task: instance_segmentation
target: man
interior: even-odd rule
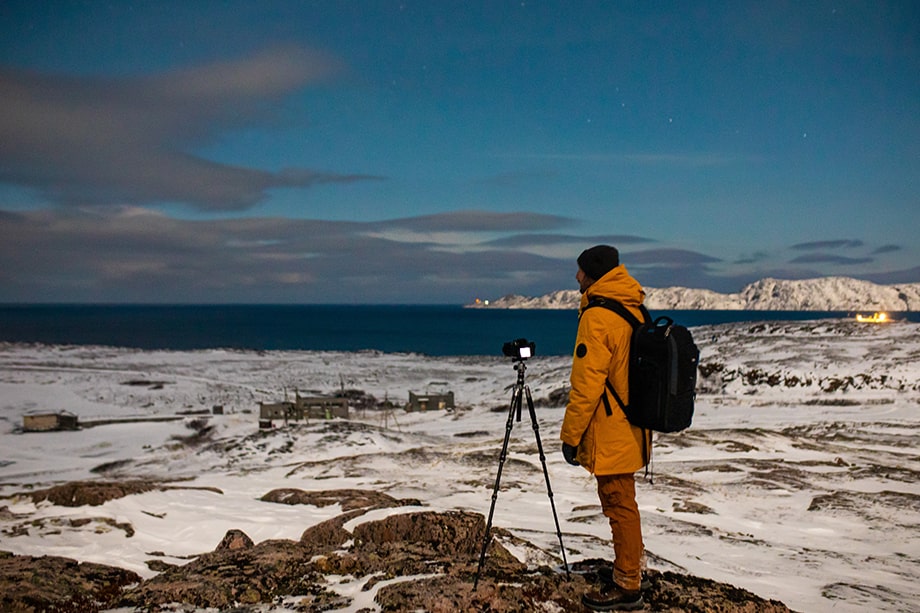
[[[604,515],[608,517],[613,539],[615,558],[612,581],[585,594],[582,600],[586,607],[599,611],[639,609],[644,606],[640,590],[644,551],[638,506],[636,501],[634,473],[647,463],[643,450],[643,430],[631,425],[613,398],[604,404],[605,382],[609,381],[623,401],[628,403],[628,360],[632,328],[625,319],[607,308],[586,308],[591,299],[600,297],[618,301],[641,320],[640,306],[645,296],[644,290],[619,262],[618,252],[613,246],[599,245],[584,251],[577,259],[579,268],[576,277],[582,294],[579,322],[570,381],[571,389],[560,435],[566,462],[583,467],[596,477],[599,497]]]

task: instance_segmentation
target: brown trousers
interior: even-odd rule
[[[634,474],[596,475],[598,486],[598,494],[603,513],[609,520],[613,541],[615,557],[614,570],[614,579],[619,586],[627,590],[636,590],[640,589],[642,567],[644,558],[644,545],[642,539],[640,517],[636,499]]]

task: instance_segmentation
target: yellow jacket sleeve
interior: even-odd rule
[[[580,320],[576,340],[571,374],[569,399],[561,433],[562,440],[570,445],[578,446],[593,417],[605,388],[612,355],[607,346],[607,327],[603,321],[604,317],[600,310],[592,309],[585,312]]]

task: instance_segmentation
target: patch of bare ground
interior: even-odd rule
[[[600,560],[575,563],[567,576],[552,553],[543,552],[550,565],[526,566],[501,545],[512,541],[519,548],[523,541],[496,527],[481,568],[479,556],[486,532],[483,515],[462,511],[435,512],[426,510],[399,512],[380,520],[360,522],[360,517],[372,509],[399,506],[413,501],[401,501],[373,491],[341,490],[318,492],[275,490],[262,498],[290,504],[342,504],[352,510],[305,530],[299,541],[271,540],[256,544],[240,530],[230,530],[214,551],[199,555],[181,567],[152,560],[148,566],[160,574],[145,581],[130,571],[94,564],[81,564],[65,558],[0,555],[0,603],[3,611],[24,612],[53,611],[91,613],[114,607],[131,607],[140,611],[165,611],[188,606],[226,611],[284,601],[286,607],[310,613],[354,605],[351,594],[375,591],[374,602],[383,611],[425,610],[434,613],[464,611],[522,612],[539,610],[584,611],[579,599],[595,579]],[[651,585],[644,595],[651,610],[673,612],[788,612],[783,603],[765,600],[733,586],[677,573],[649,571]]]
[[[875,492],[836,491],[831,493],[815,496],[807,510],[833,513],[838,512],[846,512],[877,520],[886,520],[899,527],[914,530],[920,527],[920,495],[906,492],[885,491]],[[889,518],[888,509],[898,509],[897,519]]]

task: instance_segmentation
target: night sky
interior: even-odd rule
[[[461,303],[513,293],[532,295],[575,287],[575,257],[597,242],[616,245],[629,271],[647,287],[678,285],[734,292],[755,279],[848,276],[883,283],[920,282],[920,2],[822,2],[259,1],[57,2],[5,0],[0,5],[0,302],[359,303]]]

